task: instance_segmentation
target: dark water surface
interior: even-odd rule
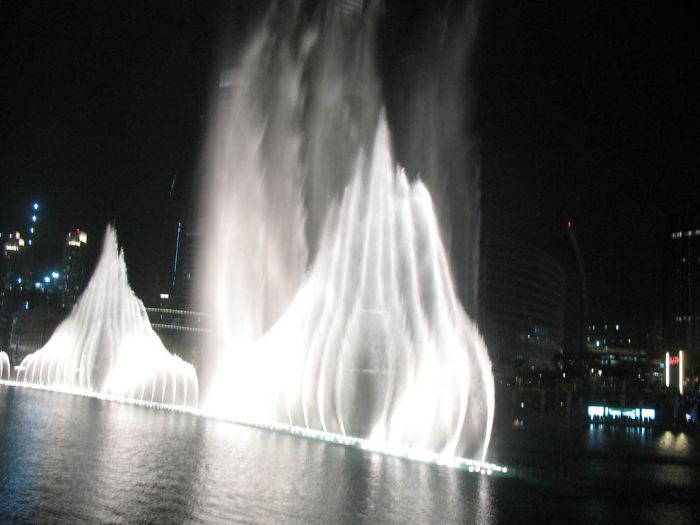
[[[584,429],[561,431],[497,431],[490,459],[519,467],[511,477],[488,477],[390,458],[358,450],[197,417],[54,393],[0,386],[0,523],[26,522],[79,523],[480,523],[590,523],[595,522],[640,523],[697,523],[700,486],[700,468],[697,436],[682,434]]]

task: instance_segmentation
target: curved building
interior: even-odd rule
[[[503,237],[491,237],[483,239],[480,269],[479,300],[480,325],[487,343],[497,377],[504,378],[513,377],[528,372],[558,369],[562,353],[564,311],[565,301],[565,274],[561,265],[552,257],[519,241]]]

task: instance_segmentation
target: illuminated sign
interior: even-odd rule
[[[680,350],[678,356],[670,356],[669,352],[666,352],[665,357],[665,381],[666,387],[670,387],[671,382],[670,367],[673,366],[678,366],[678,388],[681,395],[684,393],[684,352]]]
[[[624,417],[629,419],[642,421],[655,420],[655,409],[647,408],[619,408],[604,406],[588,406],[587,410],[589,418],[592,419],[595,417],[609,417],[614,419]]]

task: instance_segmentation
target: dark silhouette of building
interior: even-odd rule
[[[590,365],[589,374],[594,377],[601,375],[605,377],[619,377],[625,379],[639,380],[646,379],[647,369],[647,351],[645,347],[646,342],[636,334],[630,331],[619,322],[598,322],[588,325],[586,339]]]
[[[561,367],[565,292],[565,275],[560,263],[544,253],[514,239],[490,237],[484,240],[482,247],[479,290],[479,305],[480,323],[494,366],[496,376],[501,379],[508,379],[538,371],[557,370]]]
[[[64,246],[63,259],[61,291],[61,303],[62,308],[67,309],[71,308],[75,303],[80,294],[86,285],[88,277],[86,260],[87,244],[88,237],[86,232],[78,228],[67,234],[66,241]]]
[[[0,247],[2,251],[0,263],[0,351],[8,348],[11,329],[11,315],[21,304],[25,288],[31,285],[28,281],[29,274],[28,267],[28,246],[24,238],[22,238],[19,232],[13,232],[0,236]]]
[[[18,294],[22,289],[27,280],[28,275],[27,260],[27,245],[25,240],[18,231],[4,235],[2,239],[1,283],[0,309],[3,315],[9,314],[17,308]]]
[[[670,219],[665,242],[665,275],[664,328],[664,343],[667,351],[677,354],[679,350],[684,350],[686,357],[686,377],[694,377],[700,375],[700,211],[693,210]]]

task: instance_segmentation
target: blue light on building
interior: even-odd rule
[[[655,409],[643,408],[621,408],[602,406],[588,406],[587,412],[590,419],[597,417],[607,417],[615,419],[618,418],[626,418],[639,421],[654,421],[656,413]]]

